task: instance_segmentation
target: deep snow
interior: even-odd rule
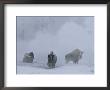
[[[94,72],[94,21],[93,23],[94,19],[93,17],[17,17],[17,74],[93,74]],[[72,51],[77,48],[81,49],[84,53],[82,58],[79,62],[79,64],[74,64],[70,62],[69,64],[65,64],[65,55]],[[52,49],[54,51],[58,58],[56,66],[56,68],[52,69],[47,69],[47,65],[46,67],[47,61],[47,56]],[[34,62],[30,64],[26,63],[22,63],[23,57],[26,52],[31,52],[29,51],[33,51],[35,55],[35,57]]]
[[[17,72],[20,74],[93,74],[94,72],[93,68],[94,70],[93,66],[81,64],[75,64],[71,63],[62,65],[56,65],[56,68],[50,69],[45,65],[40,63],[41,64],[34,63],[28,64],[30,63],[23,63],[17,66]]]

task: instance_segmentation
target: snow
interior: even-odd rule
[[[45,65],[46,66],[41,65],[40,67],[39,64],[35,63],[30,63],[32,64],[26,63],[23,64],[23,62],[21,65],[17,66],[17,73],[22,74],[93,74],[94,73],[93,68],[94,67],[82,64],[75,64],[71,63],[58,66],[57,64],[56,68],[50,69]]]
[[[17,17],[17,70],[17,74],[94,74],[94,21],[93,23],[94,19],[93,17],[86,16],[88,17]],[[67,64],[65,64],[65,55],[76,49],[77,48],[81,49],[84,53],[81,60],[79,60],[79,64],[74,64],[71,62],[70,62]],[[48,69],[47,64],[46,66],[48,59],[47,57],[50,51],[52,51],[56,54],[58,59],[56,64],[56,68],[52,69]],[[25,53],[31,52],[29,51],[33,51],[35,56],[34,62],[32,63],[22,63],[23,58]]]

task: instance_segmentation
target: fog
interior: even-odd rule
[[[74,16],[69,17],[63,16],[64,17],[59,16],[53,17],[55,16],[45,16],[41,17],[35,16],[30,17],[26,16],[17,16],[16,21],[17,19],[17,62],[19,62],[23,60],[23,57],[26,52],[34,51],[35,57],[34,62],[42,63],[46,64],[48,58],[47,57],[51,50],[52,51],[56,54],[58,58],[57,63],[59,65],[63,65],[65,62],[65,55],[77,48],[81,49],[84,53],[82,58],[83,58],[80,62],[80,63],[89,65],[93,65],[94,63],[94,17],[92,16]]]

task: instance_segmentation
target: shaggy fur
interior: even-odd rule
[[[73,61],[73,63],[78,64],[78,62],[82,57],[83,53],[80,49],[76,49],[70,53],[66,55],[65,56],[66,63],[70,62],[68,61]]]

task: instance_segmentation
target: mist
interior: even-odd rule
[[[37,17],[39,16],[34,17],[22,16],[17,16],[17,55],[17,62],[21,62],[23,59],[23,57],[26,52],[30,52],[33,51],[35,56],[34,62],[36,62],[46,64],[48,59],[47,57],[50,52],[51,51],[52,51],[56,54],[58,58],[57,63],[59,65],[63,65],[65,62],[65,55],[77,48],[81,49],[84,53],[83,58],[80,62],[80,63],[89,65],[93,65],[94,63],[94,17],[92,16],[75,16],[71,17],[65,16],[55,16],[57,17],[51,16],[45,16]]]

